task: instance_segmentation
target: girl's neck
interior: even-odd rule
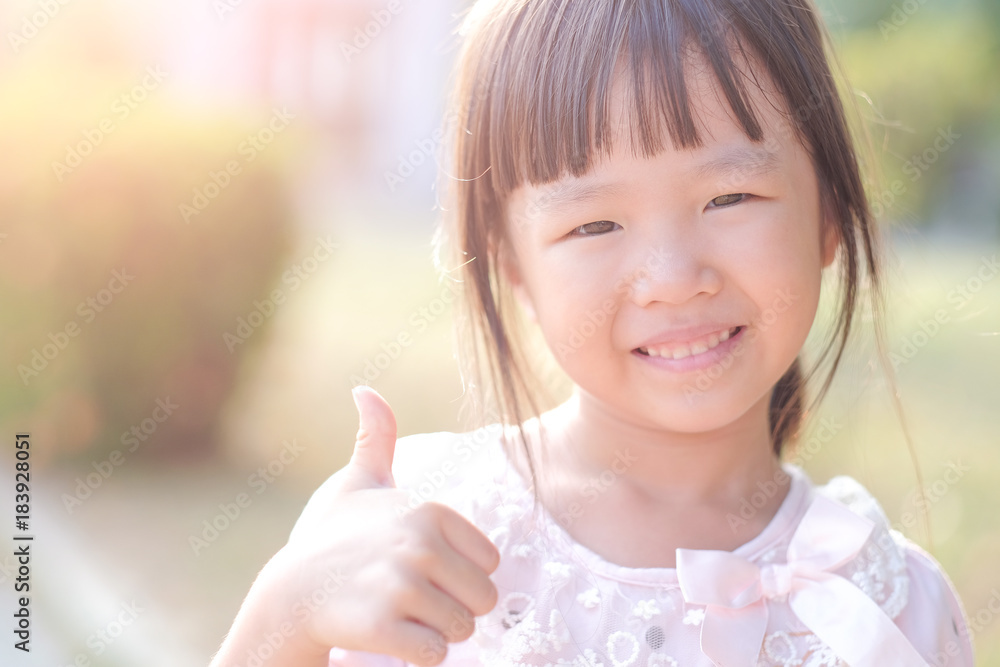
[[[606,410],[603,405],[577,388],[569,401],[542,416],[541,424],[544,429],[544,450],[534,453],[543,471],[539,482],[543,499],[547,490],[545,480],[552,480],[549,489],[567,491],[596,481],[601,488],[614,484],[618,498],[630,498],[650,511],[668,516],[688,512],[694,507],[709,508],[739,516],[741,505],[763,489],[770,491],[766,504],[755,512],[756,518],[769,520],[777,510],[786,494],[788,486],[769,438],[767,413],[770,396],[765,397],[735,421],[715,431],[700,433],[681,433],[648,428],[628,421]],[[573,499],[564,498],[556,502],[564,504]]]

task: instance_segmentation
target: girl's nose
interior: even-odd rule
[[[689,243],[668,244],[662,243],[655,246],[647,245],[636,253],[636,260],[630,263],[631,268],[619,283],[620,288],[626,291],[631,301],[641,308],[657,301],[677,305],[682,304],[701,294],[713,295],[722,288],[722,275],[720,271],[697,244]]]

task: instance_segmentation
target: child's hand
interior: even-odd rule
[[[489,612],[497,602],[497,590],[488,576],[499,564],[499,552],[483,533],[459,513],[440,503],[426,502],[409,511],[409,493],[396,488],[391,469],[396,443],[396,422],[389,404],[371,388],[363,387],[355,389],[355,400],[360,413],[360,427],[351,461],[316,490],[292,531],[289,541],[264,569],[286,605],[302,602],[294,620],[310,641],[310,650],[339,648],[388,654],[421,665],[436,665],[445,658],[446,643],[466,640],[474,630],[474,617]]]

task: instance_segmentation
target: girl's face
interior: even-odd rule
[[[820,291],[821,271],[834,260],[837,239],[834,221],[825,222],[814,167],[787,120],[751,85],[751,96],[766,135],[762,143],[751,142],[731,117],[713,77],[688,76],[688,84],[703,146],[677,151],[670,144],[653,158],[636,157],[630,152],[619,94],[612,127],[620,128],[613,153],[579,178],[569,176],[540,186],[522,185],[508,198],[506,221],[510,250],[503,267],[562,367],[577,386],[613,413],[645,427],[691,433],[715,430],[733,422],[765,398],[799,353],[814,321]]]

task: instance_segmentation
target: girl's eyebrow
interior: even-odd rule
[[[590,183],[585,180],[572,180],[555,183],[536,195],[528,204],[528,209],[534,209],[546,211],[563,206],[586,203],[602,197],[614,196],[622,192],[621,186],[616,183]]]
[[[711,176],[725,176],[736,185],[744,178],[754,175],[770,174],[778,171],[780,167],[780,160],[777,153],[758,146],[735,145],[719,151],[711,157],[693,166],[692,173],[697,178],[705,178]],[[589,182],[585,179],[575,179],[555,183],[538,193],[527,205],[528,210],[548,211],[555,208],[586,203],[602,197],[619,195],[623,192],[620,184],[611,182]]]
[[[774,173],[779,170],[780,160],[776,152],[768,150],[762,146],[754,146],[738,145],[729,147],[694,167],[695,176],[701,178],[712,176],[725,175],[738,180],[742,177]]]

